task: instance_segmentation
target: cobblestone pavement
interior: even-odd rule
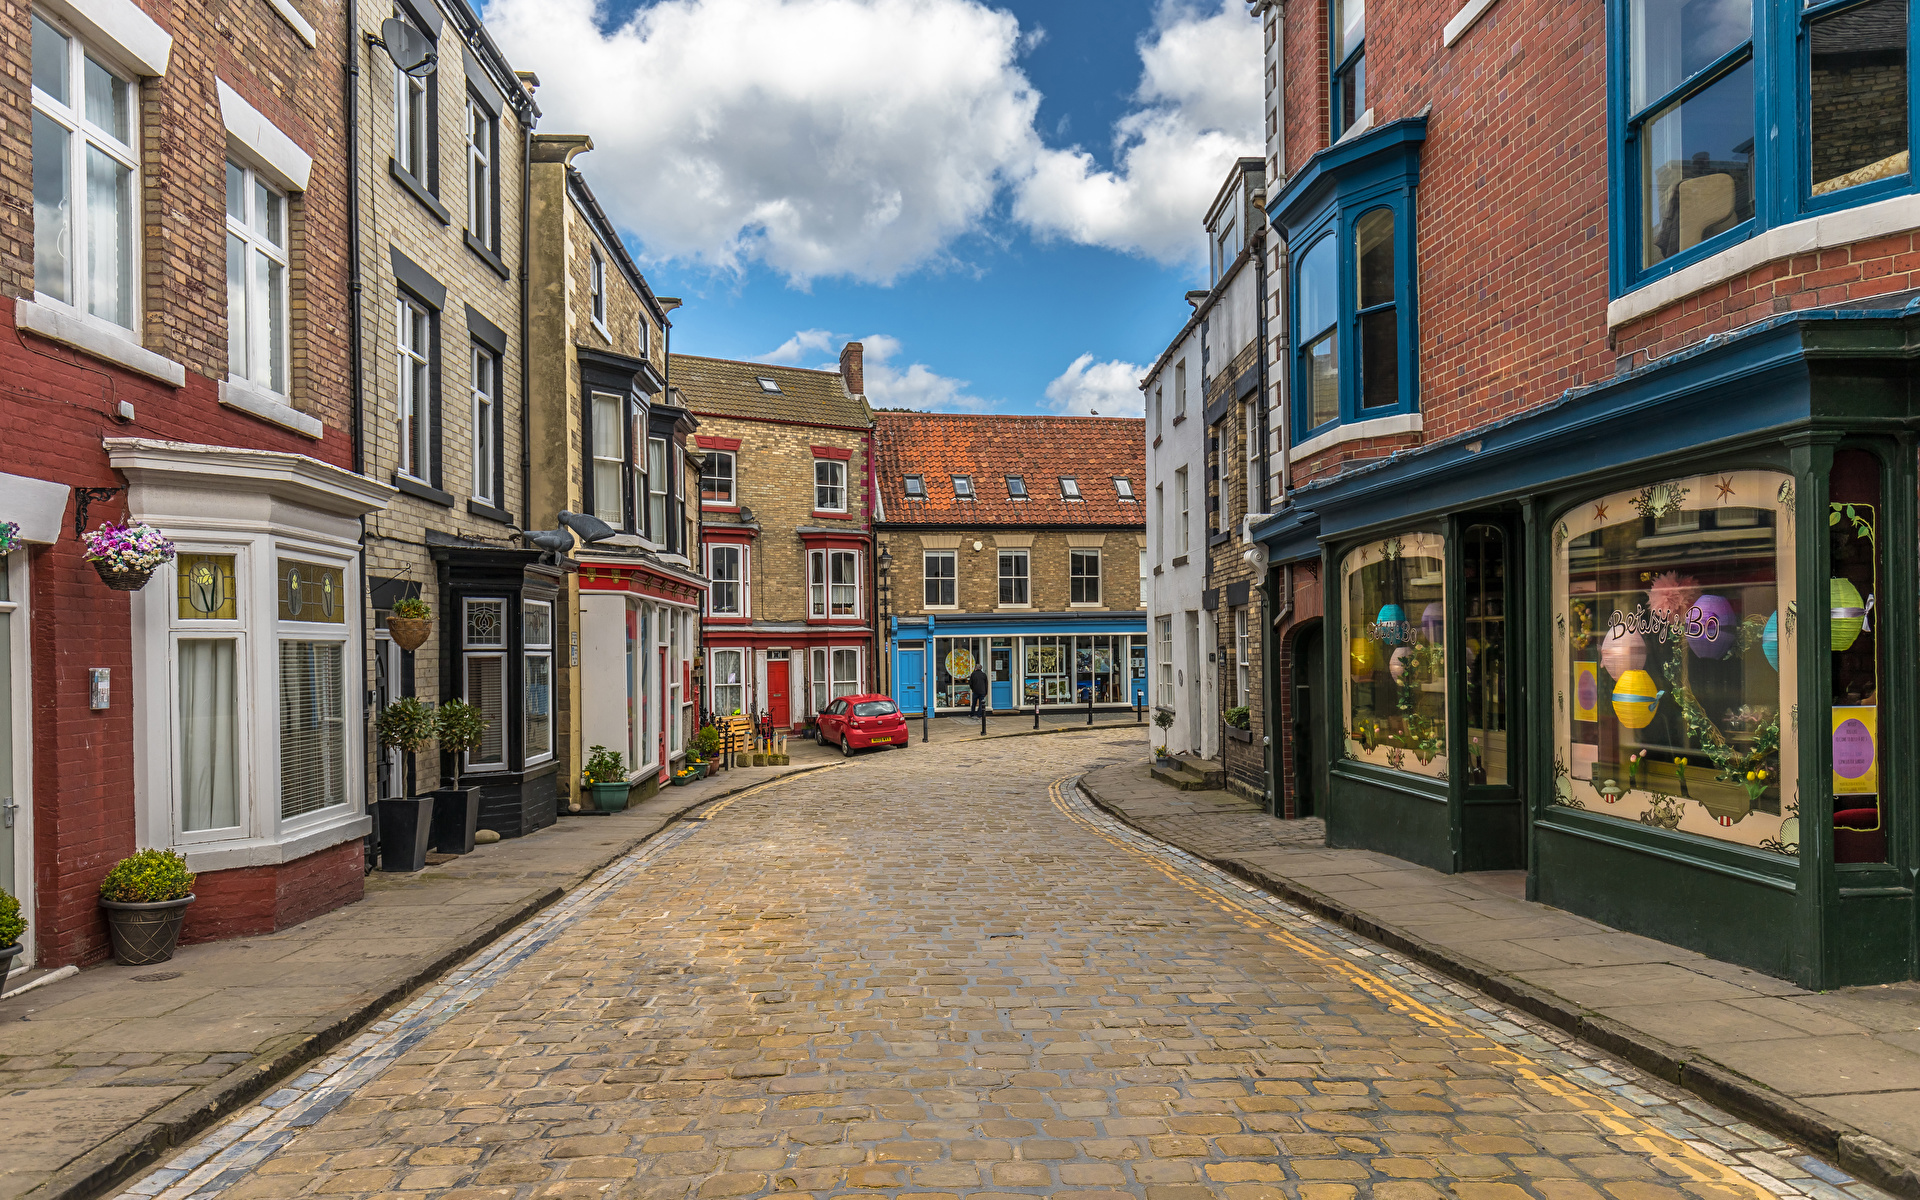
[[[348,1047],[129,1190],[126,1197],[458,1196],[463,1200],[626,1197],[1112,1197],[1340,1200],[1350,1196],[1650,1200],[1787,1195],[1876,1200],[1880,1194],[1784,1144],[1283,905],[1101,814],[1072,789],[1071,775],[1138,750],[1099,732],[1050,737],[1023,756],[1020,742],[913,746],[721,800],[663,833],[397,1010]]]

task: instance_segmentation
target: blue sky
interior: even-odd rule
[[[869,395],[876,405],[1019,412],[1138,412],[1138,365],[1152,360],[1185,318],[1184,291],[1201,281],[1201,215],[1233,156],[1258,152],[1260,45],[1242,0],[926,0],[660,0],[595,10],[590,0],[491,0],[487,19],[511,60],[540,74],[544,132],[589,132],[597,148],[577,160],[659,293],[684,298],[673,331],[676,352],[824,365],[850,337],[868,341]]]

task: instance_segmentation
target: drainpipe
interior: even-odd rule
[[[532,124],[522,119],[523,148],[519,277],[520,281],[521,407],[522,444],[520,458],[522,500],[520,522],[523,531],[531,525],[531,466],[530,315],[530,229]]]

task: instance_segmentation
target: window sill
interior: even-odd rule
[[[609,329],[602,318],[596,317],[590,317],[590,325],[599,336],[611,347],[613,340]]]
[[[1152,448],[1157,449],[1160,447],[1164,439],[1162,435],[1156,434],[1151,444]]]
[[[349,840],[366,836],[371,830],[371,817],[363,813],[343,811],[318,827],[298,830],[282,841],[255,839],[233,844],[207,844],[179,847],[187,857],[189,869],[196,872],[217,871],[276,865],[295,861]]]
[[[418,180],[409,172],[399,167],[397,161],[389,158],[390,175],[406,191],[431,212],[442,225],[451,225],[451,214],[444,204]]]
[[[467,247],[485,262],[489,268],[503,280],[511,280],[511,272],[499,255],[474,236],[471,232],[466,232],[464,236]]]
[[[1187,420],[1187,415],[1183,412],[1176,415],[1170,423],[1176,427]]]
[[[811,514],[812,519],[851,520],[853,515],[847,511],[833,510],[814,510]]]
[[[1406,433],[1419,432],[1423,429],[1423,417],[1418,413],[1387,416],[1340,425],[1289,448],[1288,463],[1295,463],[1337,445],[1365,439]]]
[[[1375,120],[1373,110],[1369,107],[1353,124],[1346,128],[1335,142],[1335,145],[1357,138],[1372,129]]]
[[[1188,555],[1182,554],[1174,557],[1171,561],[1171,565],[1176,568],[1187,566],[1189,562]]]
[[[20,297],[15,300],[15,323],[19,328],[176,388],[185,387],[185,366],[142,347],[132,333],[57,306]]]
[[[478,499],[469,499],[466,510],[472,515],[513,527],[516,523],[512,514],[485,501]]]
[[[1635,287],[1608,304],[1607,318],[1610,329],[1636,321],[1679,301],[1770,262],[1796,255],[1842,246],[1920,228],[1920,195],[1904,195],[1806,218],[1770,229],[1678,270]]]
[[[309,48],[317,48],[317,34],[312,25],[286,0],[268,0],[270,6],[295,32]]]
[[[741,510],[737,504],[714,502],[703,502],[701,508],[702,512],[732,513],[736,514]]]
[[[1164,567],[1160,565],[1154,565],[1152,573],[1156,576],[1161,576],[1164,572]]]
[[[1443,47],[1450,49],[1498,0],[1467,0],[1443,28]]]
[[[244,380],[230,379],[218,385],[218,400],[220,404],[315,440],[322,439],[324,427],[320,421],[286,403],[284,396]]]
[[[392,486],[401,493],[432,502],[438,505],[451,508],[454,504],[454,497],[449,493],[396,472],[391,478]]]
[[[1000,604],[996,606],[996,611],[1030,611],[1034,608],[1032,604]]]
[[[1219,546],[1226,543],[1232,539],[1233,534],[1231,530],[1213,533],[1209,535],[1208,544],[1209,549]]]
[[[1106,610],[1107,606],[1097,602],[1069,602],[1068,609],[1085,610]]]
[[[920,611],[937,613],[944,612],[956,612],[961,611],[961,606],[955,605],[922,605]]]

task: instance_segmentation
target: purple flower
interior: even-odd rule
[[[116,525],[105,523],[84,536],[86,561],[105,564],[109,569],[127,571],[151,571],[175,557],[175,547],[160,530],[145,524]]]

